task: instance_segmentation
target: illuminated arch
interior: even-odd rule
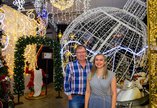
[[[15,46],[14,63],[14,93],[19,95],[23,95],[24,93],[25,86],[24,85],[24,68],[25,64],[24,51],[27,45],[32,44],[42,45],[47,46],[51,48],[53,48],[53,55],[54,67],[56,68],[55,71],[55,83],[54,81],[55,86],[55,90],[57,91],[61,91],[62,87],[62,81],[61,79],[63,78],[62,71],[61,63],[60,48],[61,50],[59,42],[53,40],[49,38],[40,36],[23,36],[25,37],[20,37],[17,42]]]

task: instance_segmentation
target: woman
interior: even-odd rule
[[[97,54],[94,59],[93,66],[91,72],[92,73],[89,73],[87,81],[86,93],[85,94],[85,108],[116,108],[116,98],[117,94],[116,89],[116,81],[115,74],[112,72],[107,70],[106,57],[102,54]]]

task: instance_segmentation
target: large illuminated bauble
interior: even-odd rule
[[[61,39],[62,51],[63,67],[69,61],[73,60],[75,58],[74,51],[76,44],[82,44],[87,47],[88,53],[88,57],[91,61],[93,60],[93,56],[97,53],[102,53],[106,55],[107,57],[108,69],[114,72],[118,75],[124,78],[127,77],[132,78],[136,68],[140,66],[145,66],[145,62],[144,57],[146,50],[147,43],[147,39],[146,26],[142,21],[132,14],[124,10],[112,7],[100,7],[98,8],[92,9],[82,14],[78,17],[68,26],[63,35],[63,38]]]

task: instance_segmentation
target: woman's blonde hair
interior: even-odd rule
[[[105,55],[101,54],[98,54],[94,57],[93,64],[91,71],[91,75],[89,77],[90,81],[94,75],[95,74],[97,69],[95,65],[95,61],[96,57],[100,55],[104,57],[104,61],[107,61],[107,59]],[[108,74],[107,67],[107,63],[104,67],[103,79],[106,79]]]

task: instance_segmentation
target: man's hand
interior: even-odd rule
[[[68,100],[72,100],[72,95],[68,95]]]

